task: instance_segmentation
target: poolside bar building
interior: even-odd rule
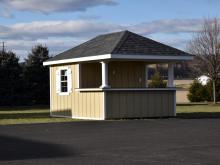
[[[134,33],[129,31],[122,31],[108,34],[100,35],[90,40],[60,54],[44,62],[44,66],[49,66],[50,74],[50,110],[51,116],[62,117],[68,117],[82,119],[88,119],[103,120],[110,119],[133,118],[164,117],[176,116],[176,90],[174,86],[174,64],[179,61],[192,60],[193,56],[187,53],[177,49]],[[168,64],[168,79],[166,88],[148,88],[148,66],[152,64]]]

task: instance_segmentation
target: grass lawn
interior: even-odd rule
[[[220,104],[213,105],[211,104],[180,104],[182,105],[177,105],[176,109],[177,113],[188,113],[203,112],[220,112]]]
[[[0,125],[17,124],[39,123],[60,122],[69,122],[76,121],[76,119],[66,118],[60,118],[50,117],[49,112],[49,108],[43,107],[34,108],[32,107],[13,107],[15,108],[7,107],[0,107]]]
[[[212,105],[214,104],[184,104],[180,105],[177,105],[176,109],[177,115],[177,117],[184,118],[220,118],[220,104]]]
[[[30,107],[13,107],[15,108],[7,107],[0,107],[0,125],[18,124],[39,123],[60,122],[67,122],[80,121],[76,119],[66,118],[60,118],[50,117],[49,112],[49,108],[45,107],[40,107],[36,108]],[[177,105],[176,112],[177,110],[177,118],[220,118],[220,104],[215,105],[207,104],[199,104],[201,105],[195,104],[184,104],[180,105]]]

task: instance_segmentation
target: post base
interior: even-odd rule
[[[108,85],[103,85],[98,88],[110,88],[110,86]]]

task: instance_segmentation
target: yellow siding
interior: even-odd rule
[[[76,64],[73,64],[69,65],[64,65],[70,67],[72,71],[72,87],[73,85],[72,91],[73,92],[68,95],[59,95],[56,91],[56,70],[61,66],[52,66],[50,67],[51,71],[51,115],[55,115],[80,118],[90,118],[99,119],[103,118],[103,99],[104,95],[103,92],[99,91],[94,92],[92,91],[84,92],[80,92],[75,90],[77,87],[77,66]]]
[[[136,91],[105,91],[105,100],[103,91],[86,91],[80,92],[76,90],[78,84],[77,75],[78,75],[77,64],[66,64],[65,66],[71,67],[72,73],[72,92],[68,95],[64,96],[56,93],[56,70],[62,65],[55,65],[50,67],[51,77],[51,115],[72,117],[78,118],[103,119],[104,115],[104,108],[106,106],[105,114],[107,119],[114,118],[133,118],[156,117],[173,116],[175,113],[175,90],[158,90]],[[109,83],[112,88],[139,88],[145,87],[145,63],[141,62],[109,62]],[[101,65],[98,63],[94,64],[82,64],[83,69],[82,82],[84,82],[84,87],[90,87],[89,83],[97,87],[100,85],[101,77]],[[104,99],[106,104],[104,107],[104,101]]]
[[[138,118],[153,117],[157,117],[174,116],[175,114],[175,91],[173,90],[162,91],[158,90],[149,90],[147,91],[107,91],[106,94],[106,117],[107,119],[116,118]]]

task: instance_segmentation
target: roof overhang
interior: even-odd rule
[[[191,55],[133,55],[115,54],[103,54],[105,55],[100,55],[85,57],[76,58],[59,60],[49,61],[43,62],[43,64],[44,66],[60,64],[69,63],[81,62],[90,61],[108,60],[112,59],[123,60],[134,60],[151,61],[176,61],[189,60],[193,60],[193,56]]]

